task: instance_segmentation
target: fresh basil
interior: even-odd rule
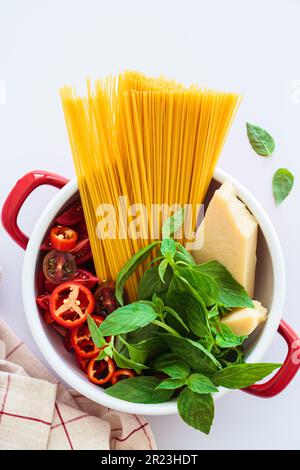
[[[214,403],[212,398],[210,394],[203,394],[195,393],[187,387],[179,393],[177,404],[179,413],[182,419],[189,425],[196,429],[201,431],[206,434],[209,434],[214,417]]]
[[[273,363],[244,363],[227,367],[215,373],[212,379],[216,385],[225,387],[231,389],[238,389],[247,387],[253,384],[267,376],[275,370],[281,366],[281,364]]]
[[[238,308],[248,307],[253,308],[254,306],[252,302],[244,288],[238,283],[224,266],[220,263],[216,261],[211,261],[197,266],[193,268],[201,273],[205,274],[211,277],[217,283],[219,288],[219,292],[217,300],[217,303],[222,306],[227,308],[231,308],[240,307]]]
[[[221,348],[232,348],[241,345],[247,337],[248,336],[239,336],[233,333],[230,327],[229,327],[225,324],[220,323],[218,326],[215,340],[217,345]]]
[[[136,362],[120,353],[115,349],[113,349],[113,357],[118,367],[122,369],[123,368],[136,370],[135,371],[140,374],[143,369],[147,369],[149,368],[145,365],[138,362]]]
[[[273,137],[264,129],[258,126],[251,124],[247,122],[246,125],[247,129],[247,133],[249,141],[253,149],[258,155],[263,156],[267,156],[271,155],[274,151],[275,147],[275,143]]]
[[[123,292],[124,286],[127,280],[144,260],[146,260],[155,247],[161,242],[155,241],[144,247],[141,249],[124,265],[118,274],[116,281],[116,289],[115,294],[118,301],[123,306]]]
[[[184,379],[188,376],[190,372],[190,368],[188,364],[184,361],[178,358],[175,354],[171,353],[166,353],[159,356],[152,362],[151,367],[157,370],[165,373],[172,378],[180,378]]]
[[[171,238],[164,238],[161,244],[161,248],[160,249],[163,256],[167,259],[173,259],[175,255],[176,251],[176,245],[175,241]]]
[[[195,265],[196,263],[192,255],[191,254],[184,246],[177,242],[176,245],[177,249],[176,253],[174,257],[174,261],[176,262],[180,261],[181,262],[187,263],[189,265]]]
[[[164,281],[163,283],[159,275],[159,267],[160,266],[156,265],[146,270],[142,277],[138,287],[138,293],[139,299],[147,299],[151,298],[155,293],[159,295],[163,292],[167,291],[169,285],[173,275],[173,270],[168,265],[164,274]]]
[[[161,382],[158,378],[151,376],[140,376],[123,380],[110,387],[105,391],[108,395],[127,401],[136,403],[153,404],[166,402],[170,399],[174,391],[169,389],[157,390],[156,388]]]
[[[215,280],[210,276],[205,273],[198,270],[194,269],[194,267],[177,267],[176,276],[179,276],[181,280],[185,280],[188,285],[186,285],[185,290],[192,290],[188,288],[190,286],[197,291],[203,301],[207,306],[211,306],[215,304],[218,300],[219,296],[219,287]]]
[[[184,379],[176,378],[169,378],[171,379],[166,379],[161,382],[156,388],[156,390],[159,389],[171,389],[169,390],[180,388],[185,385],[185,381]]]
[[[165,221],[162,228],[162,237],[163,239],[173,237],[179,228],[183,225],[184,221],[184,208],[181,208]]]
[[[210,334],[210,328],[208,322],[206,308],[204,303],[199,297],[195,298],[191,292],[185,290],[185,285],[180,278],[174,276],[170,284],[167,296],[166,303],[168,305],[180,312],[192,332],[200,337],[204,337]]]
[[[188,387],[194,392],[201,394],[204,394],[218,392],[218,389],[208,377],[202,374],[196,373],[194,373],[188,377],[185,382]]]
[[[167,267],[168,269],[169,263],[167,259],[165,259],[159,264],[158,271],[159,277],[163,284],[165,284],[164,277]]]
[[[289,170],[284,168],[279,168],[275,173],[272,181],[273,193],[276,204],[281,204],[286,197],[288,196],[292,189],[294,184],[294,176]]]
[[[119,337],[124,344],[128,351],[130,359],[138,363],[143,364],[150,360],[154,357],[165,352],[167,348],[161,341],[158,337],[150,337],[145,340],[143,340],[138,343],[130,343],[126,341],[120,336]]]
[[[101,331],[100,331],[98,326],[94,320],[90,315],[87,315],[87,320],[89,331],[91,335],[91,337],[95,345],[99,348],[101,348],[107,344]]]
[[[167,343],[172,352],[177,355],[179,359],[182,359],[189,364],[194,371],[205,375],[212,376],[217,370],[221,368],[220,364],[217,360],[204,346],[197,342],[191,340],[187,338],[176,337],[170,334],[162,334],[161,336],[163,340]]]
[[[156,319],[157,313],[152,306],[141,301],[138,301],[131,304],[119,308],[106,317],[106,318],[101,324],[99,328],[103,336],[119,335],[133,331],[140,327],[144,327]]]

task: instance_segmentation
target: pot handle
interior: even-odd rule
[[[288,352],[285,360],[282,366],[270,380],[262,384],[255,384],[242,390],[253,395],[264,398],[269,398],[275,396],[284,390],[296,374],[300,366],[300,338],[292,328],[283,320],[280,323],[278,330],[279,334],[285,339],[288,347]]]
[[[1,215],[2,223],[5,229],[15,242],[25,250],[28,243],[28,238],[21,230],[18,225],[18,214],[23,204],[31,192],[38,187],[42,185],[49,185],[60,189],[69,181],[63,177],[50,172],[46,172],[41,170],[36,170],[28,173],[18,180],[16,184],[7,197],[3,206]]]

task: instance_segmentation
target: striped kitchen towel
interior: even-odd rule
[[[52,375],[17,337],[6,324],[0,318],[0,450],[14,449],[23,450],[31,449],[80,450],[86,449],[103,450],[141,450],[155,449],[155,444],[153,436],[148,424],[143,417],[118,412],[95,403],[83,396],[68,389]]]

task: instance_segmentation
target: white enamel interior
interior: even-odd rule
[[[58,192],[45,208],[34,228],[27,247],[24,260],[22,285],[24,306],[29,327],[36,343],[46,360],[59,377],[71,387],[90,399],[103,405],[124,412],[148,415],[164,415],[177,413],[176,401],[159,404],[136,404],[117,399],[109,396],[100,388],[89,382],[84,373],[80,371],[74,359],[74,355],[67,352],[62,344],[61,338],[50,328],[45,325],[40,316],[36,303],[36,273],[40,252],[39,248],[48,229],[56,215],[67,202],[78,193],[77,180],[74,179]],[[260,300],[269,309],[268,320],[249,344],[249,348],[247,362],[256,362],[261,360],[269,347],[277,330],[281,318],[285,295],[285,274],[284,263],[281,249],[278,239],[271,222],[262,207],[252,194],[241,184],[221,169],[216,169],[211,186],[211,190],[226,179],[231,180],[237,191],[239,198],[246,204],[257,220],[260,227],[258,246],[258,261],[256,275],[255,298]],[[221,388],[214,398],[218,399],[229,391]]]

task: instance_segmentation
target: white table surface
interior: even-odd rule
[[[58,93],[60,85],[82,83],[86,76],[97,77],[128,68],[155,74],[161,73],[188,83],[195,82],[222,89],[243,92],[244,99],[221,157],[219,165],[236,177],[250,189],[263,204],[274,223],[282,245],[287,269],[287,297],[283,317],[300,332],[299,291],[300,219],[299,206],[300,186],[298,177],[300,168],[300,89],[299,30],[300,4],[297,0],[199,1],[185,0],[147,1],[37,0],[0,0],[0,199],[1,203],[18,178],[32,169],[50,170],[71,178],[74,173]],[[149,418],[159,449],[253,449],[300,448],[299,425],[300,416],[299,391],[300,373],[286,391],[276,398],[263,400],[235,391],[218,401],[213,429],[208,437],[189,428],[176,416]],[[37,355],[39,355],[25,321],[22,303],[20,282],[23,253],[0,228],[0,257],[3,273],[0,289],[0,314]],[[264,159],[253,153],[246,139],[245,121],[257,123],[268,129],[275,137],[277,148],[272,158]],[[273,172],[279,167],[288,167],[296,176],[295,189],[281,207],[276,208],[272,199],[271,182]],[[20,217],[21,225],[30,233],[36,219],[49,198],[54,194],[55,189],[41,188],[29,198]],[[283,359],[285,348],[281,340],[276,338],[265,359],[270,361]]]

